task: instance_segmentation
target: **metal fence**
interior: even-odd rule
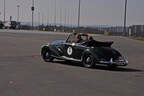
[[[120,26],[116,26],[106,27],[97,27],[96,26],[95,31],[92,32],[97,33],[98,33],[108,35],[123,35],[127,36],[140,37],[144,37],[144,25],[134,25],[130,26],[127,26],[125,32],[124,31],[124,27]],[[87,31],[88,33],[88,30]],[[97,32],[96,31],[97,29]]]
[[[142,37],[144,37],[144,25],[134,25],[129,27],[129,33],[128,31],[129,35],[129,36]]]
[[[79,29],[80,32],[83,33],[90,33],[97,34],[112,35],[120,36],[124,35],[127,36],[140,37],[144,37],[144,25],[137,25],[127,26],[125,32],[124,31],[124,27],[122,26],[116,26],[102,25],[99,25],[95,26],[83,26],[82,28],[82,25]],[[78,30],[78,28],[74,26],[64,26],[60,25],[62,26],[54,25],[43,25],[39,26],[35,26],[34,28],[35,30],[50,31],[66,32],[73,32],[73,31],[77,32]],[[20,29],[25,30],[31,30],[31,26],[29,25],[21,25],[17,28],[16,29],[22,30]],[[1,26],[0,29],[2,28]]]

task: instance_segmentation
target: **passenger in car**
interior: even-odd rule
[[[79,33],[77,36],[77,42],[75,43],[80,43],[84,41]]]

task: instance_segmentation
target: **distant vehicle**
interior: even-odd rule
[[[18,24],[16,21],[7,21],[4,23],[4,27],[7,29],[16,29]]]
[[[11,21],[11,24],[10,29],[16,29],[17,27],[17,22],[15,21]]]
[[[4,26],[2,21],[0,21],[0,29],[4,28],[2,27]]]
[[[99,65],[107,65],[111,67],[122,66],[126,66],[128,64],[128,60],[123,57],[117,50],[111,47],[111,44],[112,46],[113,42],[100,42],[93,39],[92,38],[88,40],[89,39],[85,40],[84,39],[79,42],[75,42],[75,40],[73,40],[72,35],[69,35],[67,39],[64,41],[59,40],[55,41],[50,44],[43,45],[41,49],[41,55],[44,60],[44,61],[48,62],[53,61],[56,57],[56,59],[60,59],[70,61],[74,61],[81,62],[83,66],[89,68],[93,67],[93,66],[98,64]],[[84,35],[79,35],[79,37],[84,38],[88,38],[88,35],[82,36]]]
[[[5,29],[9,29],[11,25],[12,24],[8,21],[5,21],[4,23],[4,27]]]

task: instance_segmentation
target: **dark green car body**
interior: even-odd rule
[[[64,41],[60,40],[55,41],[50,44],[43,45],[41,49],[41,55],[45,61],[52,61],[54,58],[59,59],[73,61],[82,62],[82,65],[84,61],[88,63],[88,62],[93,63],[89,66],[85,66],[87,67],[91,67],[96,64],[114,65],[115,66],[126,66],[128,63],[127,59],[124,58],[118,51],[111,47],[111,46],[113,42],[99,42],[94,40],[90,40],[80,43],[78,43],[68,42],[69,36],[68,39]],[[87,62],[90,58],[91,62],[89,61]]]

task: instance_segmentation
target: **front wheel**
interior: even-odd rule
[[[44,50],[42,53],[42,57],[45,62],[52,62],[54,59],[55,58],[51,56],[51,51],[49,50]]]
[[[91,68],[94,67],[95,64],[93,56],[90,54],[85,54],[83,57],[83,61],[82,62],[83,66],[87,68]]]

